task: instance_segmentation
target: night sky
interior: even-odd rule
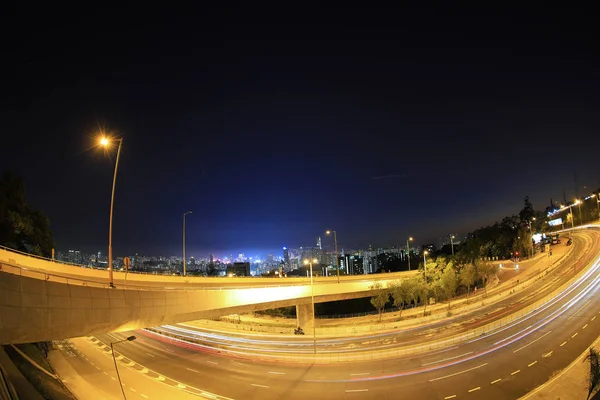
[[[3,26],[0,169],[11,168],[23,176],[31,204],[49,215],[58,250],[106,251],[110,194],[116,150],[110,157],[95,145],[99,128],[124,138],[117,179],[113,244],[116,257],[136,252],[152,255],[180,254],[182,212],[194,210],[188,217],[188,255],[281,253],[281,247],[313,246],[318,235],[329,246],[324,230],[337,229],[340,249],[403,243],[413,235],[417,244],[432,242],[451,232],[463,234],[519,211],[527,194],[536,209],[544,210],[551,199],[574,198],[576,173],[579,195],[600,187],[599,161],[600,129],[600,79],[598,16],[586,9],[514,8],[349,9],[247,8],[148,9],[148,2],[126,9],[55,8],[42,9],[27,3],[27,8],[6,10]]]

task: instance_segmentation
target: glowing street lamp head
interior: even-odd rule
[[[106,147],[107,145],[108,147],[109,141],[106,137],[102,137],[100,140],[100,144]]]
[[[328,235],[332,234],[331,233],[330,229],[329,231],[328,229],[325,233]]]
[[[318,262],[318,258],[317,260],[316,258],[312,260],[314,262],[312,263],[317,263]]]
[[[306,259],[302,262],[306,265],[308,265],[309,264],[309,260]]]
[[[409,241],[413,241],[413,237],[409,237],[408,241],[409,239]]]
[[[426,249],[424,252],[425,255],[428,255],[429,253]]]

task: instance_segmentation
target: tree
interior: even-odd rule
[[[427,304],[429,299],[430,287],[426,280],[420,275],[414,279],[413,283],[414,285],[414,296],[418,297],[424,305],[424,317],[426,313]]]
[[[470,292],[471,287],[475,282],[477,276],[477,272],[474,263],[468,263],[463,266],[460,272],[459,277],[461,283],[467,287],[467,303],[468,303]]]
[[[482,280],[484,286],[485,292],[486,297],[487,295],[487,283],[490,277],[496,274],[498,270],[498,266],[494,264],[488,262],[484,260],[480,260],[476,265],[477,270],[478,274]]]
[[[524,199],[524,205],[523,209],[519,212],[519,218],[522,225],[528,224],[532,221],[535,216],[535,212],[533,208],[533,206],[527,195]]]
[[[377,290],[377,294],[370,299],[371,304],[377,309],[379,316],[379,322],[381,322],[382,317],[382,313],[389,299],[390,294],[388,289],[382,287],[382,285],[378,282],[369,287],[373,290]]]
[[[456,272],[452,265],[448,265],[445,269],[443,274],[440,280],[440,286],[445,296],[448,300],[448,310],[450,310],[451,304],[451,299],[454,295],[458,286],[458,280]]]
[[[54,245],[49,220],[41,211],[32,208],[27,202],[24,182],[20,177],[9,171],[5,171],[0,179],[0,244],[21,251],[47,257],[51,256]]]
[[[590,369],[587,375],[588,390],[588,394],[587,399],[597,390],[600,383],[600,356],[597,350],[590,348],[588,354],[583,361],[585,362],[589,362]]]
[[[402,280],[397,284],[392,287],[390,292],[392,297],[394,306],[399,308],[400,312],[400,318],[405,304],[411,301],[411,289],[410,285],[411,285],[409,280]]]

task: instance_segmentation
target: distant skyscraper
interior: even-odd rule
[[[290,256],[289,251],[287,247],[283,247],[283,260],[285,264],[288,269],[291,269]]]
[[[322,243],[320,235],[318,238],[317,236],[317,248],[321,250],[322,250]]]

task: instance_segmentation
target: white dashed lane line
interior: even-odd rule
[[[256,384],[251,384],[251,386],[253,386],[263,388],[269,388],[269,386],[262,385]]]
[[[448,396],[443,399],[447,400],[452,399],[457,397],[455,396],[457,395],[450,395],[452,396]]]
[[[566,341],[564,342],[559,346],[562,347],[568,342]]]
[[[349,389],[344,391],[347,393],[360,392],[366,392],[369,390],[367,389]]]
[[[432,382],[455,376],[468,372],[472,371],[474,370],[485,366],[489,364],[487,363],[485,363],[478,366],[465,370],[455,373],[441,377],[430,379],[429,382]]]
[[[520,371],[521,370],[517,370],[513,372],[512,371],[511,376],[518,374]]]
[[[155,357],[155,356],[151,354],[146,352],[145,354],[151,357]]]
[[[281,375],[285,375],[285,373],[283,372],[279,372],[269,371],[268,374]]]
[[[578,332],[577,332],[571,336],[572,339],[576,337],[578,334]]]
[[[205,361],[208,363],[217,365],[218,363],[218,362],[207,360]]]
[[[515,353],[525,348],[543,338],[547,335],[551,333],[553,331],[549,331],[540,337],[532,341],[518,349],[512,352]]]
[[[141,394],[139,395],[147,399],[148,397],[148,396],[144,394]]]
[[[189,368],[186,368],[187,370],[192,372],[199,373],[199,371]]]
[[[489,383],[492,385],[501,381],[501,379],[496,379],[498,380],[495,380]]]
[[[582,329],[582,330],[587,328],[588,324],[585,324]]]
[[[528,367],[530,367],[536,364],[537,362],[537,360],[533,362],[529,364],[528,363]]]
[[[477,387],[472,389],[471,389],[467,392],[471,393],[477,391],[481,389],[481,387]]]

